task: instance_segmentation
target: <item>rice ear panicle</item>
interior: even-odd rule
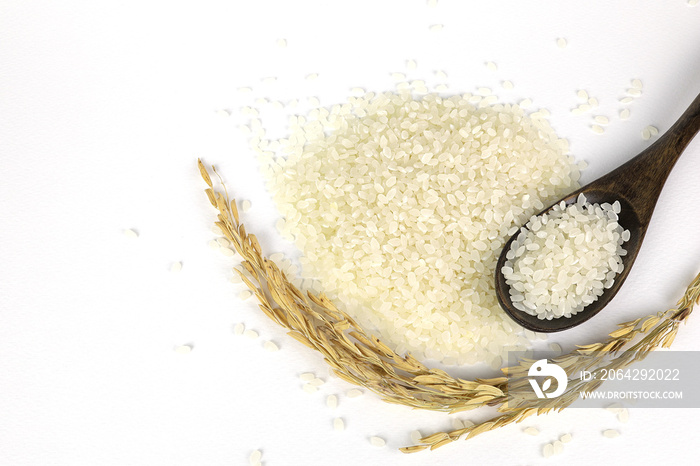
[[[530,416],[564,409],[578,398],[580,392],[595,389],[596,380],[575,384],[558,399],[538,399],[512,403],[506,391],[508,377],[470,380],[456,378],[439,369],[430,369],[409,354],[400,355],[374,336],[368,334],[351,318],[322,293],[302,292],[291,283],[275,263],[265,256],[256,236],[248,233],[240,219],[235,200],[230,198],[223,181],[219,178],[223,191],[215,188],[207,168],[200,159],[198,165],[200,173],[208,187],[205,191],[210,202],[218,211],[216,224],[241,257],[245,272],[239,271],[245,283],[258,299],[260,310],[289,331],[289,335],[306,346],[320,352],[336,375],[350,383],[363,386],[379,395],[383,401],[415,408],[453,413],[488,406],[499,406],[499,415],[481,423],[448,432],[436,432],[421,438],[419,444],[401,448],[406,453],[435,449],[463,438],[467,439],[512,423],[520,422]],[[585,367],[594,370],[623,368],[661,346],[670,346],[681,322],[685,322],[700,299],[700,273],[688,287],[676,308],[620,324],[606,341],[584,345],[553,360],[572,368]],[[522,365],[502,369],[503,375],[522,374]],[[620,355],[609,360],[598,355],[612,352]],[[219,176],[214,166],[210,170]]]

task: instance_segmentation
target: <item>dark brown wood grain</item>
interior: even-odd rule
[[[563,318],[548,320],[541,320],[514,308],[510,299],[509,289],[501,272],[506,254],[517,233],[506,243],[497,263],[496,272],[496,291],[499,303],[505,312],[514,320],[525,328],[539,332],[554,332],[568,329],[581,324],[594,316],[604,308],[616,294],[626,279],[638,254],[648,227],[659,196],[669,174],[682,152],[700,129],[700,95],[698,95],[689,107],[669,130],[660,137],[656,142],[632,159],[609,173],[581,188],[563,199],[568,204],[576,203],[577,194],[584,193],[589,202],[598,203],[620,201],[621,207],[619,222],[622,227],[630,231],[631,237],[623,246],[627,251],[627,255],[623,257],[624,270],[616,278],[612,287],[604,292],[599,299],[571,318]],[[537,215],[547,213],[560,200]]]

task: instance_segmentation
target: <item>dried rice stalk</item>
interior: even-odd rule
[[[580,392],[594,390],[601,381],[581,382],[572,386],[560,398],[517,400],[504,394],[507,378],[477,379],[473,381],[456,378],[439,369],[430,369],[408,354],[402,356],[394,352],[376,337],[365,333],[353,319],[337,307],[323,294],[303,293],[291,283],[275,263],[264,256],[256,235],[248,234],[240,221],[235,200],[231,200],[222,181],[223,192],[216,190],[204,165],[200,159],[197,166],[208,187],[205,191],[211,203],[219,211],[216,224],[243,259],[242,264],[246,272],[238,271],[244,282],[260,302],[260,309],[275,322],[287,329],[291,337],[322,354],[337,376],[353,384],[360,385],[376,393],[386,402],[417,408],[452,413],[488,406],[497,406],[503,414],[483,423],[447,432],[438,432],[422,438],[421,444],[400,449],[407,453],[436,448],[464,437],[469,438],[514,422],[519,422],[532,415],[562,410],[576,400]],[[676,308],[620,324],[607,341],[581,346],[576,350],[553,360],[569,373],[585,370],[591,371],[623,368],[657,348],[670,346],[681,323],[686,321],[694,305],[700,298],[700,274],[689,286]],[[524,377],[532,361],[521,361],[520,365],[501,369],[507,375]],[[605,356],[611,352],[620,355],[608,361]],[[215,167],[210,168],[218,176]]]

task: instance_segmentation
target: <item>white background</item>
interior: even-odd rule
[[[527,97],[552,113],[551,122],[560,136],[570,139],[572,154],[589,162],[585,183],[630,158],[651,143],[639,137],[646,124],[666,130],[700,91],[700,7],[688,7],[685,0],[565,1],[442,1],[433,9],[423,0],[365,1],[39,1],[4,0],[0,5],[0,453],[1,465],[245,465],[252,450],[261,448],[267,465],[581,464],[692,464],[698,435],[697,410],[632,410],[629,424],[621,424],[605,410],[578,410],[526,420],[543,432],[535,438],[522,434],[520,424],[428,452],[403,456],[396,448],[410,444],[409,432],[419,427],[424,433],[450,428],[450,416],[387,405],[370,393],[351,400],[343,395],[350,385],[329,377],[321,358],[292,340],[258,311],[252,300],[242,302],[236,297],[241,288],[228,282],[234,262],[208,247],[214,213],[206,199],[195,163],[197,156],[217,165],[235,197],[253,200],[253,209],[244,219],[269,253],[287,249],[272,227],[277,219],[245,137],[236,127],[246,121],[237,110],[261,97],[290,101],[319,95],[324,106],[343,101],[355,85],[378,92],[392,89],[391,72],[404,72],[406,59],[418,60],[412,76],[436,85],[435,70],[446,70],[451,93],[473,91],[480,86],[493,87],[506,103]],[[618,322],[671,307],[700,268],[699,213],[700,140],[693,141],[674,169],[662,194],[643,249],[625,286],[610,306],[586,326],[550,337],[567,348],[601,339]],[[596,113],[612,118],[603,136],[590,131],[591,115],[572,116],[578,88],[601,101]],[[694,315],[677,337],[674,349],[699,350],[700,324]],[[620,99],[634,77],[644,81],[643,95],[630,104],[632,118],[619,121]],[[545,461],[540,448],[567,431],[575,438],[561,455]],[[302,392],[298,374],[310,370],[328,381],[316,395]],[[260,332],[258,341],[232,335],[232,326],[239,321]],[[339,393],[341,405],[334,411],[325,407],[325,395]],[[263,105],[263,120],[274,126],[279,113]],[[332,419],[339,415],[347,421],[345,432],[332,431]],[[606,428],[621,429],[622,437],[610,440],[600,434]],[[381,450],[368,443],[371,434],[388,439]],[[261,344],[274,339],[282,351],[269,354]],[[177,354],[173,349],[182,343],[194,346],[190,355]],[[184,262],[181,274],[168,272],[172,261]],[[461,417],[484,420],[492,413],[480,411]],[[132,227],[141,235],[134,241],[121,232]],[[506,78],[516,85],[511,92],[499,88]],[[556,37],[566,37],[569,46],[557,49]],[[489,59],[499,65],[495,73],[483,66]],[[254,87],[250,96],[237,92],[240,86]],[[429,32],[430,24],[444,24],[443,31]],[[277,82],[263,85],[260,78],[276,76]],[[308,73],[320,74],[315,82],[303,79]],[[216,112],[231,109],[231,118]]]

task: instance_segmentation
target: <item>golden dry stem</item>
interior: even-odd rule
[[[362,386],[378,394],[383,401],[415,408],[453,413],[488,406],[497,406],[502,414],[485,422],[447,432],[437,432],[422,438],[419,445],[400,448],[407,453],[437,448],[462,438],[466,439],[524,419],[530,416],[564,409],[576,400],[580,392],[594,390],[600,382],[577,383],[557,399],[516,399],[505,394],[508,377],[468,380],[454,377],[440,369],[430,369],[409,354],[399,355],[373,335],[368,334],[350,317],[323,294],[304,293],[294,286],[276,264],[265,256],[255,235],[248,233],[240,220],[235,200],[230,198],[222,181],[222,190],[215,189],[206,166],[199,159],[198,168],[208,187],[205,191],[210,202],[218,211],[216,225],[242,258],[242,270],[237,270],[242,280],[258,299],[260,310],[278,324],[287,329],[290,336],[306,346],[321,353],[336,375],[349,383]],[[589,371],[623,368],[657,348],[670,346],[681,322],[686,320],[700,296],[700,274],[689,285],[676,308],[620,324],[606,341],[580,346],[575,350],[552,360],[570,373],[585,369]],[[501,369],[509,377],[525,376],[532,361],[521,361],[519,365]],[[611,360],[605,357],[611,353],[618,355]],[[517,378],[511,384],[525,383]],[[215,168],[210,169],[221,180]]]

